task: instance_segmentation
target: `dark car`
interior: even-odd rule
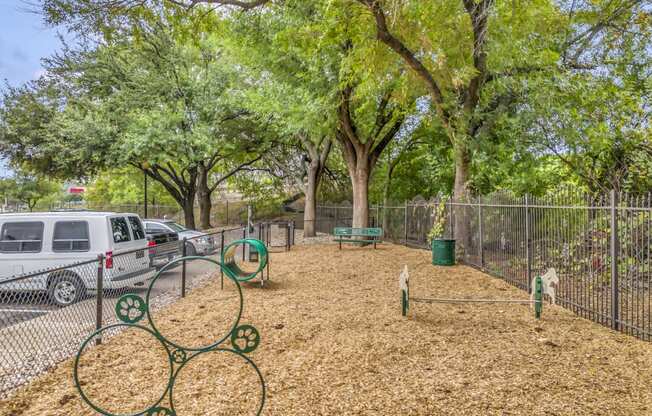
[[[165,232],[146,230],[146,235],[148,240],[150,263],[151,267],[155,267],[158,271],[164,266],[181,255],[181,252],[179,244],[179,237],[177,233],[164,231]]]
[[[147,233],[154,232],[176,232],[181,240],[186,239],[187,243],[186,251],[186,255],[191,256],[205,256],[213,254],[217,248],[216,243],[211,235],[197,231],[188,229],[181,225],[171,220],[149,219],[145,219],[143,222]]]

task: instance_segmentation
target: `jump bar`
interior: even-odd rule
[[[409,298],[412,302],[427,303],[506,303],[529,304],[533,304],[538,302],[535,300],[531,301],[529,300],[507,299],[448,299],[426,298]]]

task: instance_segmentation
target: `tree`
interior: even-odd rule
[[[357,16],[350,16],[346,7],[293,1],[284,3],[282,7],[269,7],[264,14],[264,19],[252,19],[242,18],[241,29],[235,32],[238,40],[247,39],[247,49],[240,48],[241,54],[238,61],[260,69],[262,81],[257,81],[258,86],[269,99],[264,103],[287,103],[290,96],[294,101],[289,105],[276,105],[273,113],[287,125],[287,134],[302,145],[310,164],[307,168],[306,217],[307,235],[311,235],[316,190],[327,154],[332,142],[337,143],[346,163],[352,185],[354,213],[353,226],[364,227],[368,225],[368,196],[369,180],[382,152],[396,135],[408,111],[413,111],[415,97],[407,92],[406,79],[398,69],[399,61],[386,53],[370,63],[369,56],[379,55],[377,49],[359,32],[349,30],[356,22]],[[265,107],[257,103],[257,109]]]
[[[25,205],[31,213],[38,203],[46,199],[51,199],[56,196],[60,196],[62,192],[60,185],[45,178],[24,173],[19,173],[14,177],[0,180],[0,191],[6,198],[15,200]]]
[[[540,153],[552,155],[562,163],[559,169],[594,196],[604,195],[610,190],[624,190],[635,193],[647,193],[652,185],[652,142],[649,131],[644,128],[652,116],[652,110],[645,103],[650,102],[652,90],[638,90],[638,86],[622,78],[618,81],[602,78],[585,78],[558,85],[547,83],[546,94],[532,94],[529,107],[518,115],[531,126],[522,133],[530,149]]]
[[[298,199],[302,194],[305,198],[304,211],[304,237],[314,237],[316,233],[316,223],[317,193],[326,169],[326,164],[332,148],[332,141],[330,137],[323,136],[319,139],[313,140],[304,132],[298,132],[295,137],[287,141],[289,145],[279,151],[268,152],[265,159],[271,168],[271,174],[280,178],[289,179],[291,186],[301,190],[294,200]],[[301,153],[296,152],[300,149]]]
[[[284,145],[280,149],[287,147],[293,150],[282,152],[271,152],[265,158],[273,170],[280,173],[305,195],[304,218],[304,236],[309,237],[315,236],[317,194],[334,141],[335,125],[331,97],[333,84],[328,79],[328,74],[336,69],[333,63],[319,55],[310,55],[307,49],[301,50],[294,47],[293,41],[305,36],[312,8],[309,4],[297,4],[295,8],[271,10],[264,20],[252,21],[246,18],[233,18],[225,34],[230,53],[235,61],[247,70],[249,82],[240,100],[251,111],[272,120],[270,127],[275,130],[277,137],[284,137]],[[241,46],[244,38],[248,47]]]
[[[89,183],[83,199],[93,206],[139,204],[144,201],[144,176],[141,171],[128,167],[99,172]],[[173,205],[177,203],[162,186],[158,182],[150,181],[148,184],[148,203],[152,205]]]
[[[59,172],[62,165],[75,171],[61,173],[87,176],[100,169],[128,166],[138,169],[162,185],[184,210],[186,226],[195,228],[194,203],[199,192],[202,226],[210,226],[210,197],[217,186],[243,168],[257,161],[264,150],[259,119],[242,111],[230,98],[238,70],[225,64],[220,58],[215,36],[187,37],[187,25],[192,25],[192,15],[189,22],[155,18],[151,21],[139,19],[121,33],[106,38],[106,44],[75,51],[69,49],[48,61],[48,75],[38,84],[17,92],[10,97],[11,102],[32,102],[22,97],[56,95],[56,101],[37,100],[46,115],[42,128],[49,134],[41,137],[37,131],[27,137],[38,137],[40,141],[32,147],[47,156],[47,161],[58,161],[50,169]],[[22,144],[24,136],[14,133],[6,143],[12,157],[33,151]],[[7,110],[21,115],[20,120],[26,120],[33,112],[28,105],[16,105]],[[11,119],[9,131],[16,130]]]

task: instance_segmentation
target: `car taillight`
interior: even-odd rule
[[[156,252],[156,250],[151,248],[154,247],[157,245],[155,241],[148,241],[148,242],[147,246],[150,247],[149,253],[150,255],[154,255]]]
[[[112,255],[113,255],[112,251],[108,251],[107,253],[106,251],[105,262],[105,268],[110,269],[113,267],[113,260]]]

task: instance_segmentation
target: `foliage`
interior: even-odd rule
[[[361,145],[370,143],[399,120],[405,124],[371,167],[370,200],[407,200],[419,195],[428,198],[461,187],[475,196],[499,190],[542,195],[566,183],[597,195],[613,188],[641,195],[652,189],[652,131],[650,126],[652,93],[652,17],[645,3],[626,0],[537,0],[526,4],[484,0],[445,2],[406,0],[252,1],[247,3],[243,14],[230,7],[213,10],[199,0],[189,10],[172,1],[47,0],[42,3],[46,23],[68,26],[81,36],[81,44],[47,60],[48,75],[24,86],[6,88],[0,108],[0,152],[15,166],[28,165],[34,172],[60,178],[97,176],[95,198],[108,193],[113,200],[141,199],[137,185],[111,175],[119,168],[145,169],[180,204],[193,202],[203,172],[211,190],[224,182],[255,198],[280,199],[305,191],[307,170],[321,150],[350,124]],[[324,176],[320,196],[335,200],[349,199],[354,187],[345,179],[352,176],[350,150],[342,140],[338,152],[331,152],[319,169]],[[403,151],[400,144],[416,138],[420,144]],[[243,168],[256,168],[255,174],[236,175]]]
[[[142,204],[144,199],[144,177],[143,173],[132,168],[122,168],[99,173],[88,186],[83,199],[89,202],[91,206],[137,204]],[[148,183],[148,202],[152,205],[174,205],[175,201],[163,187],[159,183],[150,180]]]
[[[445,213],[446,209],[445,201],[443,198],[438,204],[434,204],[431,208],[432,210],[433,224],[427,236],[429,242],[431,242],[436,239],[440,238],[444,235],[446,219]]]
[[[38,204],[45,204],[46,206],[63,197],[62,185],[39,176],[36,176],[25,173],[18,173],[15,177],[11,178],[0,179],[0,194],[9,200],[13,200],[25,205],[30,212],[34,210]]]

